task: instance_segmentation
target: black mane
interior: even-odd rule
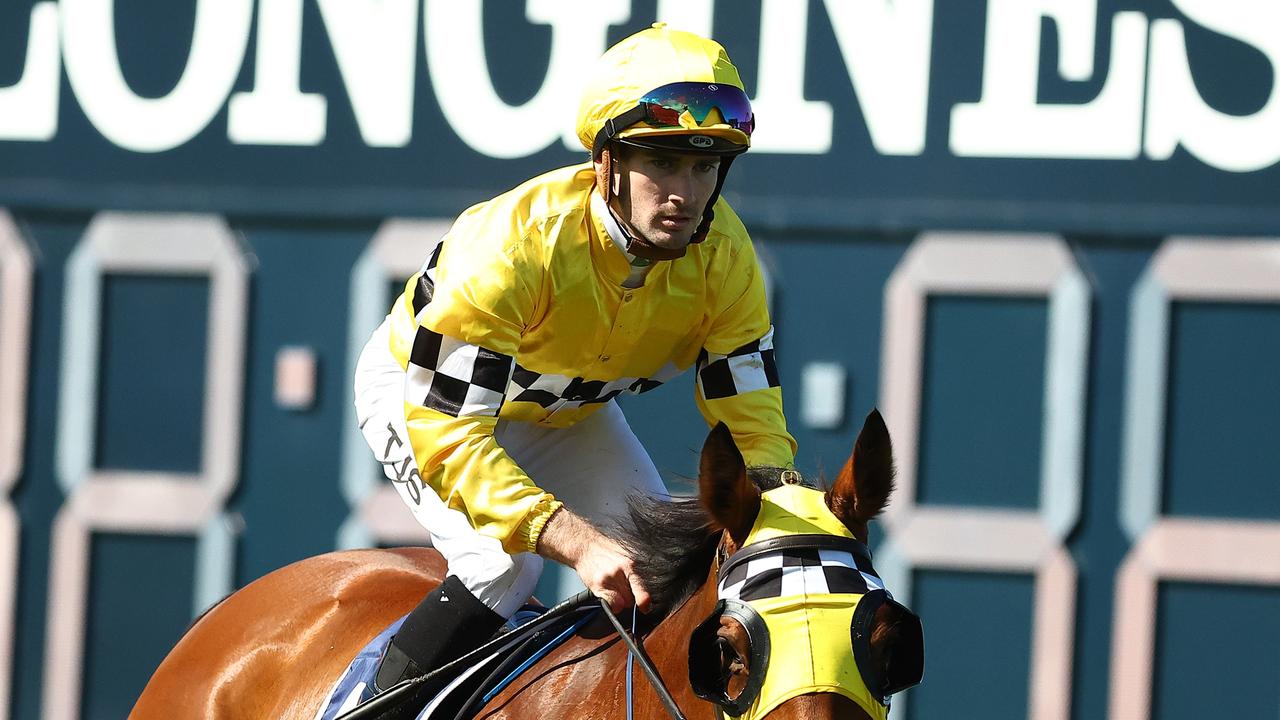
[[[663,498],[634,494],[628,498],[628,517],[616,528],[616,536],[632,556],[635,568],[652,599],[651,617],[661,618],[675,609],[701,587],[706,579],[721,536],[721,530],[696,498]],[[783,469],[771,467],[748,467],[748,477],[762,492],[780,486]]]

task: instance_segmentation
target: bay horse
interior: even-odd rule
[[[682,711],[692,720],[712,720],[720,714],[776,720],[883,719],[888,711],[882,702],[832,686],[800,694],[782,687],[782,701],[750,712],[727,712],[697,695],[732,704],[787,673],[789,667],[817,665],[829,661],[862,678],[918,677],[923,658],[918,619],[896,603],[886,601],[865,617],[866,641],[860,654],[850,647],[849,625],[825,636],[844,634],[836,658],[782,657],[779,649],[796,640],[794,631],[773,627],[773,663],[769,666],[768,630],[725,608],[716,574],[728,563],[744,569],[737,552],[798,538],[774,539],[752,544],[761,535],[778,535],[777,528],[761,528],[757,521],[776,510],[767,492],[799,478],[794,470],[747,467],[723,423],[710,432],[700,455],[698,498],[677,500],[635,499],[619,533],[654,600],[644,646]],[[350,550],[305,559],[264,576],[226,598],[195,622],[155,671],[129,716],[134,720],[182,718],[282,718],[312,720],[346,665],[371,638],[414,607],[445,576],[446,566],[436,551],[420,548]],[[595,619],[484,705],[474,717],[493,719],[545,718],[626,718],[627,649],[602,618]],[[784,519],[781,525],[801,523],[803,537],[853,545],[867,542],[869,521],[885,507],[893,486],[893,462],[888,432],[878,412],[872,411],[856,441],[854,450],[828,492],[815,492],[829,521]],[[634,717],[651,720],[667,717],[656,691],[636,673],[631,701]],[[810,596],[803,603],[832,606],[829,596]],[[695,695],[696,673],[704,686]]]

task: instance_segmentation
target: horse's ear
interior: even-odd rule
[[[890,437],[883,419],[878,410],[873,410],[867,417],[849,458],[826,497],[828,507],[855,535],[864,540],[868,522],[883,510],[894,487],[894,469]]]
[[[712,429],[705,442],[701,453],[699,477],[699,498],[702,505],[717,524],[729,533],[740,546],[753,526],[760,505],[760,490],[748,479],[744,459],[735,444],[731,432],[722,421]]]

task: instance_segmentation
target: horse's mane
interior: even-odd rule
[[[628,517],[615,528],[616,537],[632,555],[634,566],[652,599],[651,618],[661,618],[671,612],[697,591],[706,580],[722,531],[696,498],[665,498],[642,495],[633,495],[628,498]],[[752,467],[747,470],[748,477],[762,492],[778,487],[783,468],[767,467]]]

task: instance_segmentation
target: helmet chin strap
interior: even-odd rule
[[[624,191],[630,190],[622,186],[628,181],[621,171],[615,172],[611,149],[606,147],[601,153],[596,165],[596,184],[607,206],[628,240],[625,250],[633,256],[653,261],[672,260],[683,257],[687,251],[687,245],[676,249],[664,248],[653,244],[636,231],[620,214],[614,206],[613,200]],[[690,244],[703,241],[709,226],[711,213],[709,206]],[[614,181],[616,177],[619,184],[618,193],[614,192]]]

